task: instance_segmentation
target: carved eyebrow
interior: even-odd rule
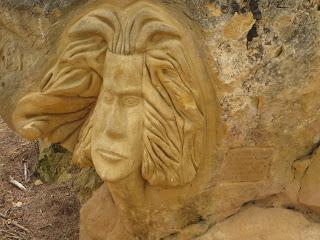
[[[106,89],[106,91],[111,92],[113,94],[119,95],[122,96],[127,95],[131,95],[138,96],[138,97],[142,96],[142,94],[141,89],[137,88],[130,88],[123,90],[119,91],[111,89]]]

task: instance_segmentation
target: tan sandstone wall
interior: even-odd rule
[[[197,37],[203,48],[206,64],[213,78],[207,81],[212,81],[217,99],[217,129],[212,134],[216,136],[216,153],[213,160],[214,168],[208,198],[214,199],[214,204],[206,206],[208,214],[205,230],[196,228],[180,234],[180,239],[187,239],[196,232],[201,234],[218,222],[202,239],[226,240],[231,239],[257,239],[259,229],[267,239],[320,239],[320,227],[311,221],[318,221],[320,212],[319,177],[320,159],[318,150],[320,143],[320,52],[319,47],[320,31],[319,2],[315,0],[177,0],[172,1],[160,0],[154,2],[173,12],[176,8],[197,26]],[[39,88],[41,79],[57,57],[60,37],[70,21],[85,10],[105,1],[94,0],[78,1],[73,0],[35,1],[7,1],[0,2],[0,114],[12,128],[11,116],[18,100],[23,96]],[[292,226],[278,232],[272,230],[280,224],[285,224],[293,219]],[[268,230],[263,227],[273,218],[275,223]],[[254,231],[246,230],[247,225],[254,226]],[[232,214],[237,214],[222,223],[221,221]],[[244,235],[239,235],[235,228],[244,229],[239,231]],[[289,236],[280,235],[284,232],[288,232]],[[302,231],[307,234],[298,237]],[[308,226],[307,230],[301,226]]]

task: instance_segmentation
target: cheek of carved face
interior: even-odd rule
[[[97,104],[95,108],[95,122],[93,127],[92,144],[92,159],[97,172],[104,181],[118,181],[128,176],[141,168],[142,156],[142,136],[143,114],[143,103],[141,94],[143,57],[141,55],[125,56],[115,55],[111,53],[107,53],[106,62],[103,79],[103,84]]]

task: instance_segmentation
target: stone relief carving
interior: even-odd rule
[[[61,41],[57,61],[42,80],[40,91],[31,93],[19,100],[13,115],[13,121],[17,131],[29,139],[45,138],[51,143],[60,143],[74,153],[73,159],[81,166],[94,166],[98,174],[106,183],[108,189],[100,190],[102,197],[92,198],[95,206],[84,208],[82,215],[82,239],[128,239],[135,236],[153,239],[169,235],[186,225],[192,224],[194,218],[202,218],[203,204],[197,203],[199,195],[204,193],[211,176],[215,134],[215,98],[210,78],[201,55],[187,24],[180,23],[163,8],[146,2],[139,2],[123,7],[112,5],[102,5],[78,18],[66,31]],[[94,216],[94,208],[101,205],[101,211],[106,211],[105,218],[92,220]]]
[[[81,239],[173,239],[256,240],[257,236],[266,239],[320,239],[319,221],[320,203],[318,168],[320,160],[319,149],[320,115],[318,43],[319,7],[314,1],[289,1],[284,5],[263,1],[226,1],[168,0],[117,0],[12,1],[2,0],[0,6],[0,116],[12,127],[12,119],[17,130],[30,139],[41,138],[62,144],[74,153],[74,161],[83,166],[94,166],[105,183],[81,209]],[[215,114],[216,102],[210,80],[217,86],[219,113]],[[219,144],[215,145],[216,128],[224,135],[218,137]],[[207,70],[217,71],[218,77],[209,75]],[[215,115],[219,120],[219,127],[215,126]],[[19,100],[15,113],[11,120],[13,110]],[[60,228],[53,226],[55,232],[60,232]],[[198,24],[203,34],[197,33]]]

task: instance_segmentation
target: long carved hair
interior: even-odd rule
[[[144,149],[144,155],[142,163],[142,175],[151,185],[170,186],[179,186],[190,182],[196,175],[202,155],[204,145],[205,119],[200,87],[198,81],[203,81],[203,74],[195,69],[200,69],[193,66],[194,62],[190,58],[200,58],[186,48],[186,40],[182,26],[159,7],[145,3],[136,3],[123,10],[110,5],[104,5],[80,18],[66,31],[66,41],[56,63],[43,79],[39,92],[31,93],[20,100],[14,113],[13,120],[17,131],[29,139],[46,138],[53,143],[60,143],[74,153],[73,160],[82,166],[92,166],[91,153],[91,130],[94,123],[94,109],[103,79],[102,74],[104,65],[108,63],[106,51],[123,55],[144,54],[148,81],[143,83],[143,93],[145,110],[143,139]]]

